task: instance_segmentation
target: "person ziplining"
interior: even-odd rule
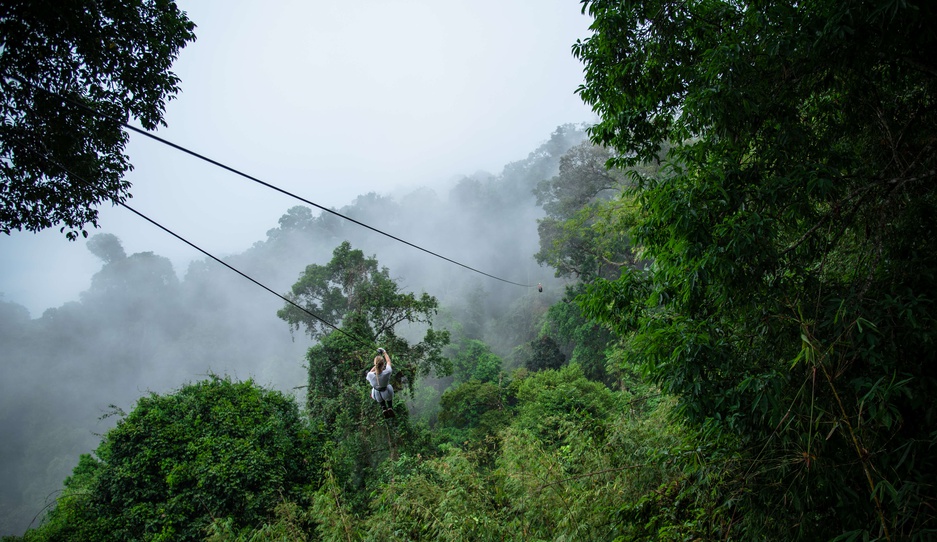
[[[366,374],[366,380],[372,386],[371,395],[372,399],[379,403],[382,409],[384,418],[391,418],[396,417],[392,407],[392,403],[394,395],[394,389],[390,383],[390,379],[392,371],[391,361],[389,356],[383,348],[378,348],[377,355],[374,359],[374,364],[370,371]]]

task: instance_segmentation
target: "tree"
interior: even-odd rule
[[[399,448],[384,426],[364,378],[378,345],[385,347],[392,359],[393,374],[390,382],[398,394],[395,406],[402,404],[402,394],[412,389],[417,379],[434,371],[447,373],[451,368],[440,352],[450,339],[447,331],[436,331],[431,326],[439,302],[427,293],[418,296],[401,292],[386,268],[379,268],[377,260],[343,242],[334,250],[332,260],[324,266],[315,264],[307,266],[287,297],[293,302],[277,312],[279,317],[287,321],[294,330],[303,327],[319,343],[310,348],[306,357],[308,372],[307,402],[310,419],[319,437],[328,447],[327,476],[352,504],[352,510],[363,510],[367,495],[366,486],[373,481],[366,474],[384,459],[395,456]],[[406,410],[396,407],[395,431],[404,450],[422,448],[423,440],[404,414]],[[397,325],[411,325],[410,334],[424,331],[422,340],[414,344],[397,333]],[[324,486],[319,489],[321,495],[330,489]]]
[[[579,365],[568,365],[556,370],[545,370],[535,373],[517,383],[516,395],[519,405],[513,427],[533,432],[544,446],[560,446],[565,439],[571,438],[569,427],[583,425],[576,430],[594,432],[596,436],[603,435],[614,416],[620,396],[600,383],[586,380]]]
[[[585,141],[587,136],[583,125],[565,124],[557,127],[553,132],[548,140],[544,142],[524,159],[506,165],[501,175],[502,191],[506,202],[513,204],[527,201],[538,183],[556,174],[557,168],[561,159],[569,149]]]
[[[507,408],[508,392],[497,382],[484,382],[474,379],[462,383],[453,385],[441,395],[439,417],[440,433],[446,435],[456,445],[470,444],[474,447],[485,444],[486,437],[494,438],[498,431],[509,425],[511,416]]]
[[[94,510],[91,497],[97,478],[104,464],[89,454],[82,454],[71,475],[64,480],[62,493],[57,497],[54,508],[50,510],[37,529],[27,531],[22,539],[28,542],[65,541],[76,541],[96,539],[100,538],[98,531],[100,519]]]
[[[632,506],[651,499],[672,485],[681,475],[672,458],[699,452],[699,440],[668,419],[669,404],[654,405],[637,416],[630,395],[608,389],[600,383],[587,380],[577,365],[572,364],[557,370],[545,370],[515,381],[517,404],[511,426],[502,432],[498,472],[505,486],[496,493],[510,508],[508,524],[523,525],[523,539],[584,540],[688,540],[642,531],[643,518],[632,520],[622,513]],[[677,502],[672,504],[675,510],[695,510],[695,503]],[[629,536],[629,531],[640,533],[645,536]]]
[[[580,283],[568,287],[563,299],[551,306],[547,314],[543,332],[548,332],[555,335],[557,342],[565,347],[569,353],[569,362],[579,364],[587,378],[612,385],[613,380],[607,369],[607,351],[615,340],[614,335],[606,328],[595,321],[584,316],[581,307],[574,301],[585,289],[586,283]]]
[[[194,25],[171,0],[145,0],[131,4],[117,0],[102,0],[94,3],[72,2],[51,6],[42,2],[4,1],[0,7],[0,34],[3,40],[0,56],[0,112],[3,118],[0,128],[0,231],[8,234],[13,230],[37,231],[61,224],[70,240],[80,233],[87,237],[84,224],[98,225],[96,205],[104,201],[123,202],[129,195],[130,183],[122,177],[132,167],[123,152],[129,137],[118,123],[133,118],[149,131],[163,124],[165,105],[179,90],[179,79],[169,69],[183,46],[195,39]]]
[[[107,322],[112,328],[125,334],[117,343],[137,347],[141,344],[129,345],[127,339],[137,336],[125,335],[131,326],[147,322],[176,336],[181,334],[190,318],[181,307],[183,301],[179,281],[169,259],[150,252],[144,252],[125,256],[118,239],[113,236],[103,237],[107,244],[95,244],[90,242],[103,239],[96,235],[89,242],[89,248],[105,261],[105,265],[92,278],[91,287],[80,296],[88,315],[96,317],[99,323]]]
[[[569,150],[560,160],[559,174],[550,179],[541,181],[534,191],[538,202],[547,214],[537,222],[541,249],[534,256],[540,265],[547,264],[555,268],[557,277],[572,277],[587,281],[597,276],[614,278],[623,265],[634,265],[634,257],[624,227],[607,227],[611,217],[620,216],[615,210],[626,202],[618,197],[627,184],[621,171],[607,168],[606,164],[612,156],[608,149],[585,142]]]
[[[453,374],[456,384],[473,379],[482,382],[489,382],[497,380],[502,366],[501,358],[494,354],[486,343],[473,339],[466,339],[461,342],[453,355]]]
[[[593,36],[574,45],[574,54],[586,64],[581,96],[602,118],[589,132],[594,142],[615,148],[610,164],[623,167],[663,159],[665,176],[638,176],[634,195],[640,205],[633,238],[654,265],[646,272],[625,269],[619,280],[596,280],[583,300],[588,315],[600,319],[626,340],[648,376],[678,400],[678,413],[726,447],[724,470],[733,535],[750,539],[827,539],[842,535],[890,540],[924,538],[937,526],[933,491],[937,469],[929,449],[936,444],[937,407],[927,399],[937,392],[937,362],[933,348],[937,318],[937,198],[932,126],[937,122],[937,64],[928,52],[937,47],[937,7],[931,2],[844,2],[825,0],[803,3],[650,1],[626,3],[596,0],[583,5],[595,19]],[[775,514],[781,502],[791,507],[786,518]]]
[[[314,231],[315,219],[310,208],[305,206],[295,206],[288,209],[286,213],[278,219],[279,227],[267,231],[268,238],[278,240],[291,234],[297,234],[302,235]]]
[[[236,528],[259,527],[275,517],[278,503],[303,501],[320,463],[318,443],[314,442],[292,398],[259,387],[250,381],[236,382],[214,376],[208,380],[185,386],[170,395],[151,394],[139,400],[134,409],[106,434],[96,453],[99,459],[84,455],[67,483],[60,505],[35,535],[40,540],[45,534],[56,540],[202,540],[212,519],[226,519]]]
[[[533,341],[530,342],[531,353],[524,366],[531,371],[537,371],[547,369],[559,369],[566,361],[566,357],[562,352],[556,340],[546,334]]]
[[[331,342],[339,341],[340,345],[330,356],[318,356],[330,365],[336,356],[348,359],[366,357],[369,362],[373,346],[380,344],[393,354],[396,386],[400,386],[432,371],[449,372],[448,362],[441,357],[441,348],[448,343],[449,335],[447,331],[437,332],[430,326],[438,307],[438,300],[424,292],[419,296],[401,292],[386,268],[379,268],[376,258],[368,258],[359,250],[354,250],[346,240],[334,250],[332,260],[324,266],[316,264],[308,265],[287,296],[291,302],[278,311],[278,316],[287,321],[293,331],[304,327],[311,338],[321,340],[333,333],[338,333]],[[397,335],[396,328],[403,323],[427,326],[423,340],[414,345]],[[359,367],[343,369],[341,380],[357,379]]]
[[[368,340],[393,331],[394,327],[404,321],[427,323],[438,306],[433,298],[425,293],[419,298],[412,294],[402,294],[386,268],[379,269],[377,259],[365,257],[362,251],[353,249],[347,240],[333,250],[333,259],[326,265],[310,264],[304,271],[287,296],[290,300],[303,308],[288,303],[277,315],[287,321],[293,330],[304,328],[311,337],[318,339],[329,333],[349,315],[356,314],[364,316],[369,333]]]
[[[127,257],[119,238],[112,234],[98,234],[93,236],[88,240],[87,245],[88,250],[107,264],[119,261]]]

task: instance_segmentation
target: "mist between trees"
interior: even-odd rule
[[[25,307],[0,301],[0,351],[4,352],[0,457],[2,472],[2,533],[13,534],[40,523],[43,508],[51,503],[82,453],[90,453],[119,417],[149,392],[166,393],[213,374],[245,379],[291,394],[304,405],[307,380],[304,358],[313,341],[276,316],[284,302],[210,259],[193,262],[180,279],[167,258],[148,252],[126,255],[116,236],[103,234],[91,237],[86,245],[103,263],[78,301],[46,310],[40,318],[30,319]],[[423,188],[395,198],[372,193],[360,196],[339,212],[491,274],[522,283],[544,283],[544,294],[482,276],[380,236],[327,213],[317,215],[302,205],[287,210],[265,239],[224,261],[275,290],[286,294],[308,264],[328,262],[334,249],[343,241],[377,259],[404,291],[427,292],[440,299],[436,327],[453,330],[454,348],[463,340],[482,340],[499,362],[512,363],[516,347],[536,338],[541,314],[561,295],[564,282],[533,261],[538,247],[537,220],[542,214],[532,193],[537,183],[558,173],[560,156],[586,138],[580,127],[562,126],[526,159],[507,165],[498,176],[482,172],[433,188]],[[439,395],[409,400],[414,417],[436,418]],[[453,377],[435,383],[441,391]],[[361,370],[368,360],[358,359]]]
[[[476,174],[443,191],[423,190],[395,199],[368,193],[344,210],[353,218],[388,217],[382,228],[499,276],[543,283],[543,292],[480,279],[298,207],[288,210],[277,229],[231,262],[303,302],[333,313],[347,335],[322,329],[206,262],[194,263],[180,282],[166,261],[153,254],[123,255],[115,239],[99,239],[91,246],[107,262],[81,299],[30,321],[23,308],[4,304],[3,342],[13,378],[4,380],[4,469],[10,481],[16,508],[40,498],[77,463],[51,513],[25,540],[308,540],[932,540],[937,535],[935,370],[937,211],[933,125],[937,125],[936,6],[933,2],[621,2],[589,0],[582,7],[595,21],[592,35],[572,47],[586,69],[580,95],[600,116],[586,143],[576,127],[560,127],[542,147],[496,176]],[[362,379],[373,352],[353,337],[387,342],[399,365],[395,422],[381,419]],[[87,424],[111,402],[128,409],[96,449]],[[184,386],[207,370],[254,375],[282,391],[308,385],[306,398],[289,399],[251,382],[212,376]],[[145,387],[157,391],[131,407]]]

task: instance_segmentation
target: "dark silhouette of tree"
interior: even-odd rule
[[[558,343],[551,336],[542,336],[530,343],[531,352],[530,356],[524,364],[526,368],[532,371],[538,371],[548,369],[559,369],[566,361],[566,357],[562,352]]]
[[[145,129],[154,129],[163,123],[164,106],[179,90],[179,79],[169,69],[181,49],[194,38],[194,25],[171,0],[146,0],[130,3],[119,0],[56,3],[7,1],[0,3],[0,35],[3,41],[0,56],[0,178],[0,231],[9,233],[13,230],[37,231],[61,224],[70,240],[86,234],[85,224],[98,225],[96,205],[104,201],[123,202],[129,195],[130,184],[123,176],[132,167],[124,151],[129,136],[117,122],[135,118]],[[96,110],[110,118],[91,114],[87,108]]]
[[[96,234],[89,239],[86,245],[89,251],[99,258],[107,265],[126,258],[126,254],[119,239],[114,234]]]

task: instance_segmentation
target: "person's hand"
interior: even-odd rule
[[[379,355],[383,355],[385,352],[386,351],[382,348],[378,348],[377,351]]]

